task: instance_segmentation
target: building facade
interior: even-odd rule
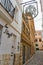
[[[21,52],[22,56],[22,64],[24,64],[30,59],[31,55],[31,45],[30,38],[30,34],[28,26],[28,21],[26,21],[23,17],[22,19],[22,31],[21,38],[21,42],[22,50],[21,48],[22,54]]]
[[[33,54],[35,50],[34,49],[34,45],[35,35],[35,31],[34,20],[31,14],[32,13],[27,13],[26,15],[28,19],[28,24],[30,32],[30,40],[32,45],[31,48],[31,53],[33,56]],[[28,15],[29,15],[29,16],[28,17]]]
[[[23,8],[20,8],[19,3],[23,2],[20,0],[15,1],[17,0],[0,0],[0,65],[15,65],[16,63],[16,65],[20,62],[18,61],[17,60],[17,56],[20,52],[20,41],[21,31],[22,17],[22,13],[21,9]]]
[[[40,31],[36,31],[35,34],[35,49],[38,50],[42,50],[43,48],[42,41],[42,37],[41,33],[43,32]]]
[[[42,16],[42,43],[43,41],[43,1],[41,0],[40,1],[41,8]]]
[[[34,28],[34,21],[33,21],[33,18],[32,21],[30,20],[32,18],[30,14],[29,13],[27,19],[25,18],[26,15],[24,13],[22,17],[22,33],[21,33],[21,45],[20,45],[20,65],[26,64],[27,62],[31,57],[36,52],[34,51],[34,42],[33,41],[35,38],[33,33],[35,33],[35,28]],[[28,17],[30,18],[29,20],[27,20],[28,19]],[[32,25],[32,28],[31,28],[31,25]],[[33,37],[31,37],[31,34]],[[29,16],[30,15],[30,16]],[[33,28],[33,29],[32,29]]]

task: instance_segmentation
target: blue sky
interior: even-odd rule
[[[38,3],[38,16],[34,19],[35,29],[36,30],[42,30],[42,16],[40,4],[40,0],[36,0]],[[32,1],[30,0],[23,0],[23,2]]]

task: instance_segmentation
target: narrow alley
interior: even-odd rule
[[[43,51],[37,51],[32,57],[30,60],[31,61],[27,61],[29,62],[25,65],[43,65]]]

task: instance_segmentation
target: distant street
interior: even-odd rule
[[[36,53],[28,63],[28,64],[25,65],[43,65],[43,51],[37,51]]]

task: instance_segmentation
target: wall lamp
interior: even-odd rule
[[[33,18],[35,18],[38,14],[38,4],[36,0],[31,0],[33,1],[29,1],[19,4],[23,6],[23,14],[25,14],[29,12],[32,14]],[[26,17],[27,17],[27,16],[26,15]]]

